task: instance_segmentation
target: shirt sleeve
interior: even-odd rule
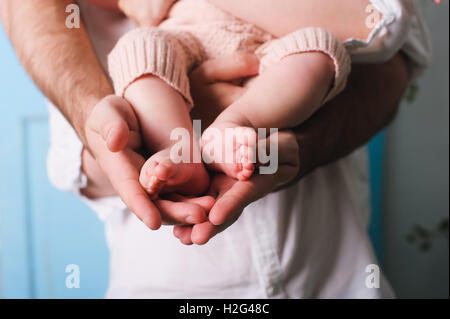
[[[403,52],[409,57],[408,65],[410,73],[414,79],[421,75],[426,68],[431,64],[432,58],[432,45],[428,30],[416,1],[412,1],[414,8],[414,12],[411,18],[411,24],[408,32],[406,41],[401,50]]]
[[[382,63],[388,61],[396,54],[401,51],[408,56],[408,67],[413,79],[419,76],[430,63],[432,54],[430,38],[428,32],[418,5],[415,0],[370,0],[372,6],[381,14],[379,23],[372,31],[366,40],[356,39],[349,39],[345,41],[346,47],[350,54],[354,63]],[[368,13],[372,13],[369,9]]]

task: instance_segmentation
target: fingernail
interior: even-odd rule
[[[175,228],[174,230],[174,234],[177,238],[180,234],[180,229],[179,228]]]
[[[194,223],[194,221],[193,217],[189,215],[190,216],[187,216],[185,220],[187,222],[185,223],[192,224]]]

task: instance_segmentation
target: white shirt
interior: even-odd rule
[[[132,214],[117,197],[93,201],[85,199],[104,221],[110,250],[110,284],[106,297],[115,298],[386,298],[393,297],[392,290],[381,273],[379,289],[366,287],[366,266],[377,263],[367,232],[369,217],[369,192],[366,148],[361,148],[346,158],[317,170],[289,189],[270,194],[247,207],[235,223],[204,246],[184,246],[172,235],[172,227],[164,226],[159,231],[151,231]],[[402,10],[402,2],[373,0],[373,4],[383,13],[383,22],[367,41],[348,40],[347,44],[354,57],[364,62],[383,60],[395,53],[393,46],[402,47],[412,60],[412,69],[417,72],[428,64],[430,56],[429,43],[422,23],[414,10]],[[69,125],[54,107],[50,105],[50,118],[52,141],[48,165],[50,178],[57,187],[78,193],[86,182],[85,176],[79,171],[82,145]],[[120,36],[132,27],[130,21],[82,2],[82,17],[86,24],[96,52],[105,67],[107,54]],[[380,41],[386,45],[386,51],[371,48]],[[394,22],[406,20],[408,24]],[[61,175],[63,169],[71,171]]]

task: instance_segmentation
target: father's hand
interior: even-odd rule
[[[219,174],[213,177],[209,194],[217,199],[209,214],[209,220],[203,223],[191,226],[184,226],[180,225],[174,227],[174,234],[183,244],[204,244],[215,235],[232,225],[238,218],[246,206],[282,186],[292,181],[296,176],[299,170],[299,153],[297,140],[293,132],[289,131],[284,131],[275,133],[278,140],[279,166],[276,173],[264,175],[257,174],[257,169],[250,180],[246,181],[239,181],[223,174]],[[276,138],[273,135],[267,138],[265,145],[270,145],[270,139]]]
[[[354,66],[345,91],[317,112],[305,123],[294,129],[296,143],[298,160],[301,164],[292,184],[316,168],[342,158],[364,144],[393,119],[407,85],[409,76],[405,58],[401,52],[384,64]],[[209,222],[192,227],[175,227],[174,232],[185,244],[206,242],[213,235],[234,221],[239,215],[243,207],[274,188],[274,181],[268,176],[254,176],[249,183],[241,183],[218,175],[213,182],[213,189],[218,195],[218,199],[210,214],[213,223],[223,220],[224,216],[230,216],[230,221],[218,227]],[[220,111],[245,92],[245,88],[222,82],[234,80],[247,71],[257,69],[254,59],[236,56],[232,59],[228,58],[209,61],[199,68],[200,81],[193,81],[193,93],[196,104],[195,110],[215,110],[214,105]],[[281,158],[284,153],[282,145],[284,139],[280,137],[280,166],[282,163]],[[293,138],[289,138],[286,145],[290,145]],[[205,103],[211,101],[215,103]]]
[[[208,221],[191,226],[181,225],[174,227],[174,234],[183,244],[204,244],[212,237],[235,222],[246,206],[292,180],[297,175],[299,168],[298,144],[295,135],[289,131],[277,133],[279,152],[279,168],[275,174],[267,175],[255,175],[249,180],[244,182],[233,179],[222,174],[214,175],[210,189],[210,194],[217,199],[210,212]],[[217,116],[220,112],[245,93],[246,88],[238,84],[244,79],[258,74],[259,62],[254,54],[236,54],[231,56],[222,57],[204,62],[191,75],[191,83],[195,106],[192,112],[192,118],[201,118],[203,127],[207,127]],[[266,146],[270,145],[270,141],[266,141]]]
[[[174,227],[174,234],[183,244],[204,244],[212,237],[234,223],[247,205],[273,191],[278,187],[287,183],[296,176],[299,168],[298,153],[298,145],[295,136],[291,131],[277,133],[279,150],[279,168],[275,174],[267,175],[254,175],[250,180],[242,182],[221,174],[214,175],[210,189],[210,194],[217,199],[210,212],[208,221],[192,226],[179,225]],[[254,54],[237,54],[232,56],[218,58],[214,60],[207,61],[197,68],[191,75],[192,91],[196,107],[193,110],[193,117],[201,118],[203,127],[208,126],[217,116],[221,111],[245,93],[246,88],[236,84],[242,80],[258,73],[259,62]],[[266,141],[266,146],[270,145],[270,141]]]
[[[89,116],[85,126],[86,145],[94,156],[97,162],[121,198],[131,211],[150,228],[154,230],[159,228],[162,223],[185,223],[188,217],[195,223],[206,221],[206,212],[210,210],[215,201],[210,197],[189,198],[179,197],[170,200],[162,199],[152,202],[139,183],[139,172],[145,161],[144,157],[137,151],[141,149],[142,143],[138,121],[130,104],[118,96],[110,95],[101,100],[94,108]]]

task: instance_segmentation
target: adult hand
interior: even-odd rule
[[[288,183],[296,177],[299,169],[299,155],[298,145],[295,134],[290,131],[281,131],[269,136],[265,142],[265,146],[270,145],[270,139],[278,138],[279,166],[275,174],[260,175],[256,173],[247,181],[239,181],[223,174],[218,174],[213,177],[209,193],[216,201],[209,214],[209,220],[192,226],[178,225],[174,227],[174,234],[183,244],[205,244],[210,238],[224,230],[233,224],[239,217],[246,206],[282,186]]]
[[[169,11],[175,0],[118,0],[118,6],[126,16],[132,20],[135,25],[139,27],[144,26],[158,26],[167,15]]]
[[[297,155],[300,166],[296,175],[286,186],[295,182],[318,167],[328,164],[345,156],[365,144],[394,118],[409,80],[409,75],[406,60],[402,53],[399,53],[388,62],[377,65],[370,64],[354,67],[346,88],[344,92],[328,103],[312,116],[309,120],[293,130],[297,144],[292,146],[297,148]],[[218,199],[210,214],[213,223],[220,221],[226,216],[237,218],[241,208],[250,203],[252,199],[256,199],[273,187],[273,181],[266,184],[267,176],[253,176],[253,185],[244,185],[232,180],[226,182],[222,176],[215,190],[219,195]],[[235,220],[231,219],[219,227],[206,223],[193,227],[175,227],[174,231],[183,243],[203,243],[216,233]],[[227,88],[222,86],[219,94],[213,91],[209,91],[219,103],[226,93]],[[280,138],[279,149],[281,170],[284,153],[283,138]],[[235,192],[235,197],[225,195],[230,195],[233,188],[243,192]],[[225,73],[216,71],[215,78],[219,74]],[[292,145],[289,141],[284,145]],[[221,69],[217,66],[211,69]],[[203,84],[206,93],[207,87]]]
[[[209,194],[216,198],[216,202],[210,212],[208,221],[194,225],[179,225],[174,227],[174,234],[183,244],[203,244],[216,234],[224,230],[237,220],[243,210],[247,205],[271,192],[281,185],[286,184],[297,175],[299,165],[298,158],[298,145],[295,136],[292,132],[286,131],[277,133],[279,152],[279,168],[275,174],[267,175],[254,175],[249,181],[238,181],[222,174],[213,176]],[[202,126],[207,127],[217,116],[221,111],[245,93],[246,88],[235,84],[258,73],[259,62],[254,54],[237,54],[236,55],[214,59],[205,62],[192,72],[191,77],[192,92],[196,106],[193,110],[192,117],[202,119]],[[271,135],[266,142],[266,146],[270,144],[270,138],[276,137]]]
[[[125,100],[114,95],[110,95],[101,100],[93,109],[88,118],[84,127],[85,144],[94,157],[109,181],[127,206],[151,229],[158,229],[162,223],[167,224],[186,224],[186,219],[190,216],[189,222],[195,224],[207,221],[206,213],[213,207],[214,199],[209,196],[190,198],[172,194],[166,196],[162,199],[152,202],[139,183],[139,172],[145,161],[143,156],[139,152],[142,146],[139,124],[131,105]],[[221,81],[240,79],[256,74],[258,70],[258,59],[252,54],[239,54],[238,55],[207,61],[195,70],[192,75],[193,83],[192,89],[197,98],[195,112],[192,118],[199,116],[209,125],[222,110],[245,92],[245,88]]]
[[[206,196],[195,198],[186,198],[180,196],[173,200],[162,199],[152,202],[139,183],[139,172],[145,161],[144,157],[138,152],[142,143],[138,121],[130,104],[118,96],[110,95],[100,101],[94,108],[88,118],[85,128],[85,134],[87,142],[87,146],[116,191],[131,211],[150,228],[154,230],[159,228],[162,223],[168,224],[185,223],[187,218],[193,223],[199,223],[206,220],[206,214],[211,208],[214,202],[213,198]]]

